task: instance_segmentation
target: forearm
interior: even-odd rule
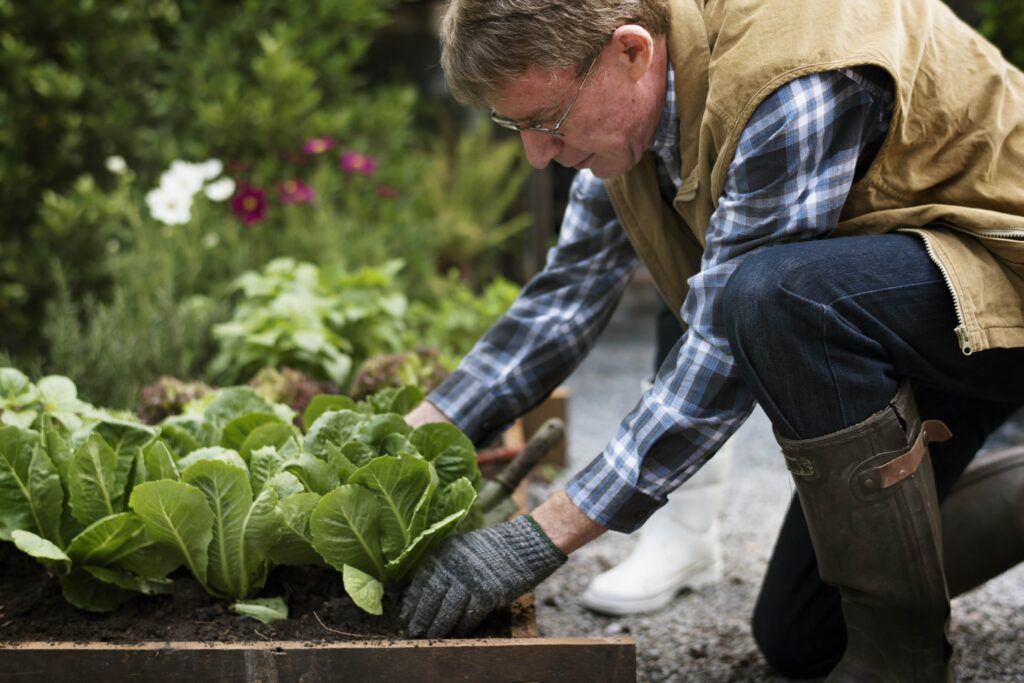
[[[569,498],[564,490],[560,490],[551,496],[543,503],[532,511],[531,515],[537,524],[559,549],[567,555],[571,553],[602,535],[607,529],[593,521],[582,512]]]

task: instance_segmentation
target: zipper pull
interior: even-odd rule
[[[959,342],[962,353],[966,356],[973,355],[973,350],[970,344],[965,326],[961,325],[954,328]]]

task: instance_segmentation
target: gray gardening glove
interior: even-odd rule
[[[418,570],[402,601],[400,616],[410,637],[440,638],[449,635],[466,635],[497,607],[508,604],[540,583],[568,559],[527,514],[509,522],[446,539]]]

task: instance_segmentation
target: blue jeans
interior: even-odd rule
[[[942,500],[985,440],[1024,400],[1024,349],[995,349],[964,356],[953,331],[957,324],[952,298],[940,270],[931,261],[919,237],[902,234],[839,238],[770,247],[748,258],[730,278],[722,300],[728,315],[730,345],[744,378],[781,437],[803,439],[826,435],[861,422],[887,405],[901,380],[910,379],[922,419],[943,419],[951,429],[954,439],[931,447],[938,497]],[[753,635],[770,664],[788,676],[812,676],[826,674],[841,658],[846,642],[838,590],[821,582],[799,500],[794,496],[770,561],[753,616]]]

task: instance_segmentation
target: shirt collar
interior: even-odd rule
[[[667,67],[665,103],[650,148],[654,152],[660,156],[678,155],[679,145],[679,122],[675,91],[675,79],[673,67],[670,62]]]

